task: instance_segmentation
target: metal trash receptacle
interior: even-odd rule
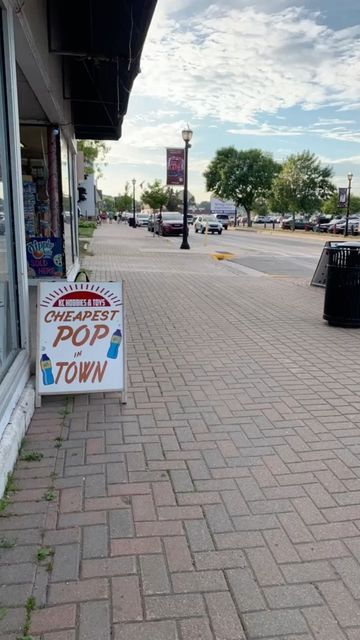
[[[360,242],[356,243],[343,243],[328,249],[329,253],[329,258],[327,270],[327,277],[325,295],[324,312],[323,317],[327,320],[330,325],[353,328],[360,327]]]

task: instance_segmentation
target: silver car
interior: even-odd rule
[[[196,218],[194,225],[195,233],[199,232],[203,234],[207,231],[207,232],[212,234],[217,233],[221,235],[223,228],[223,226],[216,217],[215,215],[201,215]]]

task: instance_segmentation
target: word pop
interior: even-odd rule
[[[88,344],[91,346],[98,340],[106,338],[109,333],[109,327],[104,324],[96,324],[90,327],[87,324],[83,324],[75,329],[70,325],[61,325],[57,328],[57,332],[52,346],[55,347],[61,342],[65,342],[71,340],[73,346],[78,347]]]

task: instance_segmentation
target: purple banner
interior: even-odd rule
[[[339,188],[338,206],[341,208],[346,208],[347,204],[347,200],[348,190],[345,186],[345,188]]]
[[[184,182],[184,149],[180,148],[175,149],[167,148],[167,177],[166,184],[169,186],[183,186]]]

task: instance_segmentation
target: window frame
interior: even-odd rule
[[[7,186],[13,214],[12,225],[15,251],[14,258],[14,266],[17,276],[15,293],[17,297],[19,342],[19,351],[6,373],[0,385],[0,438],[10,418],[11,414],[17,403],[30,374],[29,315],[29,300],[23,207],[19,122],[14,34],[13,11],[11,4],[6,0],[0,0],[1,24],[3,47],[3,68],[1,72],[3,76],[5,85],[6,117],[5,126],[7,134],[9,163],[7,174],[9,178]]]

